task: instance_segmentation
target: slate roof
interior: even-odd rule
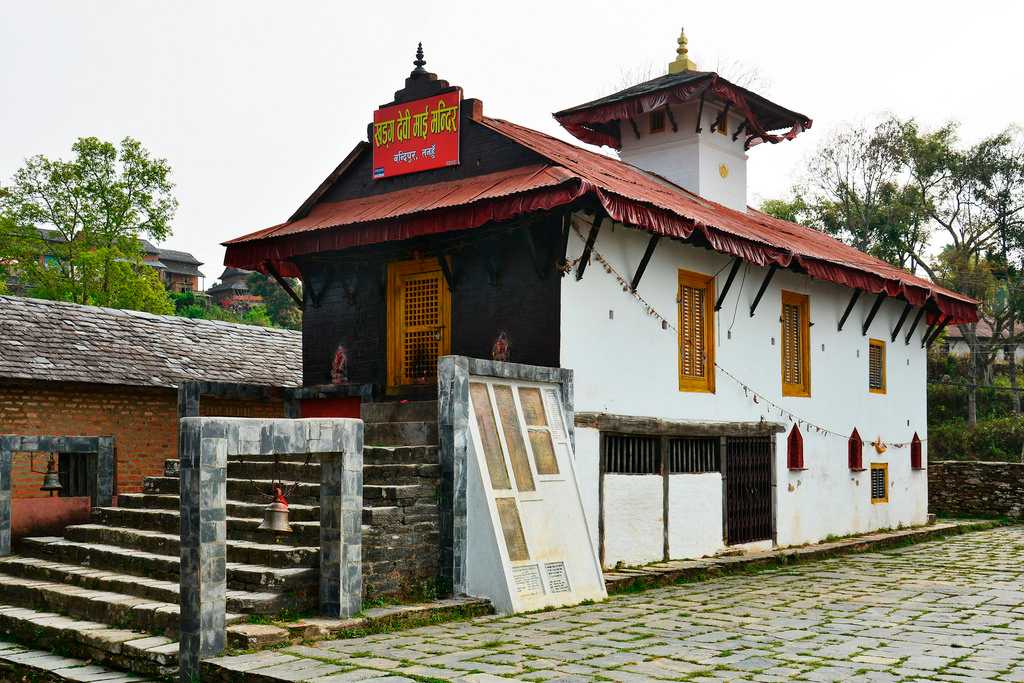
[[[301,332],[114,309],[0,295],[0,378],[79,382],[139,386],[174,387],[182,380],[218,381],[275,386],[300,386],[302,373]]]

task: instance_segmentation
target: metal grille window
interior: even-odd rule
[[[783,396],[810,396],[809,335],[809,301],[806,295],[782,291],[781,342],[781,359]]]
[[[720,471],[720,438],[693,437],[672,438],[669,442],[669,460],[668,465],[670,474],[694,474]]]
[[[713,317],[710,307],[714,297],[713,277],[680,270],[678,276],[679,328],[679,385],[681,391],[714,392],[714,348]]]
[[[868,365],[869,369],[868,375],[870,392],[882,394],[886,393],[885,353],[885,344],[883,340],[871,339],[869,343]]]
[[[86,454],[76,453],[59,453],[58,458],[58,468],[62,488],[58,495],[64,497],[78,497],[91,496],[91,484],[95,476],[95,459]]]
[[[660,439],[656,437],[606,434],[604,438],[604,472],[611,474],[661,474],[661,458]]]
[[[883,463],[871,463],[871,503],[888,503],[888,487],[887,464]]]

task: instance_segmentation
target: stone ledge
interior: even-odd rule
[[[258,624],[236,624],[227,627],[228,646],[233,649],[254,650],[277,647],[286,644],[361,636],[368,633],[395,630],[467,617],[493,614],[493,608],[489,601],[481,598],[464,597],[443,599],[427,603],[389,606],[364,610],[359,616],[343,619],[313,617],[292,622],[281,622],[268,625]]]
[[[739,555],[720,556],[691,560],[677,560],[603,571],[608,594],[640,590],[686,581],[696,581],[715,576],[755,568],[786,564],[798,561],[824,558],[872,550],[878,550],[907,543],[916,543],[952,535],[987,529],[1002,525],[1002,521],[988,520],[940,521],[932,525],[900,530],[872,533],[808,546],[790,547]]]

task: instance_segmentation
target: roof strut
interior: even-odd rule
[[[302,297],[298,295],[287,281],[279,274],[270,261],[266,261],[265,264],[266,269],[275,280],[295,302],[297,306],[300,310],[303,310],[304,304]]]
[[[577,266],[575,278],[577,281],[581,280],[589,262],[591,253],[598,234],[599,230],[605,219],[603,218],[596,218],[590,229],[584,249]]]
[[[742,258],[736,257],[733,261],[732,266],[728,275],[725,283],[715,303],[714,310],[719,312],[729,291],[736,275],[742,262]]]
[[[749,125],[745,119],[744,121],[740,123],[733,135],[731,139],[735,142],[744,129]]]
[[[934,330],[938,327],[938,321],[932,323],[927,327],[920,344],[921,348],[925,347]]]
[[[562,232],[561,237],[559,266],[560,276],[564,276],[566,271],[565,268],[567,261],[567,253],[568,241],[570,230],[570,215],[567,213],[562,216]]]
[[[635,292],[644,273],[653,254],[655,247],[660,239],[660,235],[652,235],[649,241],[645,251],[636,271],[631,281],[630,287],[633,292]]]
[[[930,337],[926,337],[921,346],[926,346],[930,348],[931,345],[945,329],[949,322],[951,316],[944,316],[939,322],[936,328]]]
[[[856,288],[838,324],[838,331],[841,331],[859,298],[862,293],[862,290]]]
[[[899,318],[896,326],[891,335],[891,342],[895,342],[907,316],[913,307],[913,305],[907,302]]]
[[[437,257],[442,273],[448,287],[449,293],[453,293],[455,284],[455,277],[449,264],[448,259],[446,254],[439,254]]]
[[[699,106],[696,127],[694,132],[698,134],[702,133],[702,127],[701,125],[706,91],[702,93],[699,102]]]
[[[905,337],[905,344],[908,345],[913,333],[925,312],[925,308],[923,305],[915,317]]]
[[[629,117],[629,121],[636,137],[638,140],[641,137],[639,129],[635,121],[632,117]]]
[[[666,105],[665,108],[666,115],[670,122],[673,132],[678,132],[678,126],[673,114],[672,114],[670,106]]]
[[[544,280],[547,275],[547,270],[539,257],[535,242],[532,234],[530,225],[526,225],[521,230],[529,252],[534,269],[539,279]]]
[[[713,123],[711,128],[711,132],[715,132],[721,129],[727,130],[727,116],[732,103],[731,101],[727,101],[725,106]]]
[[[773,263],[769,268],[764,280],[756,294],[754,299],[750,307],[750,317],[753,317],[756,309],[764,293],[778,268],[778,265]]]
[[[885,291],[881,291],[878,295],[867,317],[862,326],[862,336],[866,335],[869,328],[881,305],[886,299],[888,295]]]

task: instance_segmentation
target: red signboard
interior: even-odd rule
[[[460,164],[459,153],[461,89],[435,96],[379,109],[374,112],[372,176],[377,179]]]

